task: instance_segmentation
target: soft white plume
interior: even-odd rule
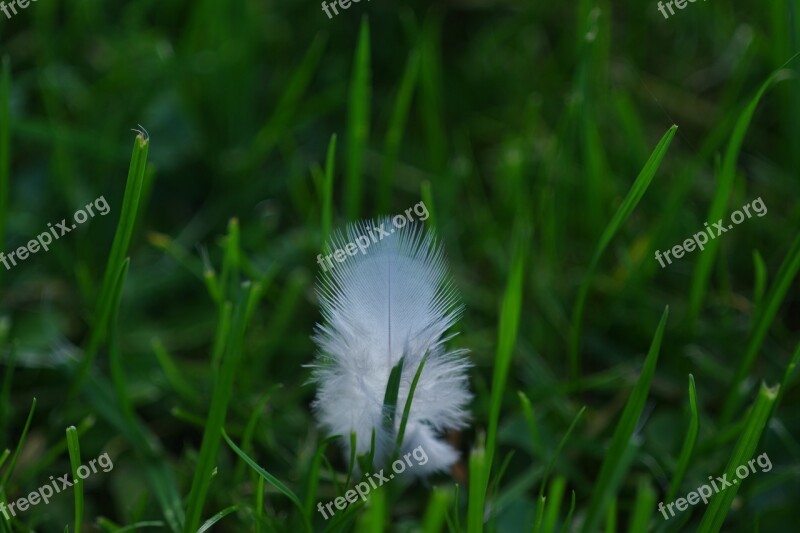
[[[319,387],[313,407],[320,423],[329,433],[343,435],[348,453],[350,432],[356,433],[357,456],[369,452],[373,428],[376,436],[375,464],[379,465],[394,448],[395,439],[411,384],[423,356],[429,354],[414,393],[401,453],[407,453],[421,445],[429,458],[427,464],[408,469],[412,475],[424,475],[449,468],[458,458],[458,453],[440,436],[445,430],[464,427],[469,416],[466,407],[471,398],[467,374],[469,363],[463,356],[466,350],[446,351],[444,344],[452,337],[447,331],[458,319],[462,310],[446,267],[443,248],[421,224],[410,223],[402,228],[395,228],[388,218],[375,221],[363,221],[348,227],[346,234],[336,234],[332,240],[333,248],[345,249],[347,242],[356,243],[358,237],[372,235],[369,247],[346,258],[321,275],[317,290],[324,322],[318,325],[314,338],[319,348],[312,379]],[[396,428],[391,433],[383,425],[383,402],[390,371],[405,356],[397,403]],[[378,239],[378,227],[385,228],[383,239]]]

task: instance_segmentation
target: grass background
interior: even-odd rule
[[[795,79],[800,1],[779,0],[763,5],[695,2],[665,20],[653,2],[511,2],[507,1],[359,2],[329,21],[315,2],[62,2],[41,0],[0,23],[4,70],[0,101],[0,249],[9,252],[101,194],[112,208],[11,270],[0,269],[0,500],[18,499],[71,468],[66,428],[76,427],[83,462],[108,451],[115,469],[88,478],[82,495],[65,493],[1,526],[3,531],[117,530],[123,526],[192,531],[209,519],[217,531],[382,530],[408,531],[704,530],[786,531],[797,519],[799,423],[791,361],[800,340],[797,227],[800,220],[800,93]],[[328,524],[312,508],[339,495],[348,472],[339,447],[316,429],[308,407],[315,391],[308,384],[312,326],[320,319],[313,289],[324,234],[354,218],[401,212],[425,198],[467,309],[452,345],[471,349],[474,424],[448,437],[464,454],[451,473],[411,487],[399,480]],[[711,501],[664,523],[654,504],[674,498],[766,451],[774,466]],[[662,270],[653,256],[759,196],[770,211],[719,237],[717,249],[691,253]],[[149,143],[133,136],[138,123],[149,131]],[[221,437],[221,427],[252,465]],[[780,392],[758,390],[762,381]]]

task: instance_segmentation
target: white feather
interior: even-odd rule
[[[324,322],[318,325],[314,338],[319,348],[312,379],[318,386],[318,394],[313,406],[319,422],[328,432],[343,436],[347,450],[351,431],[356,434],[357,455],[369,452],[372,430],[376,436],[375,465],[380,465],[393,450],[395,435],[383,427],[383,402],[390,371],[405,356],[398,397],[395,434],[398,429],[412,380],[425,353],[429,354],[414,393],[401,453],[406,453],[421,445],[429,460],[408,470],[415,475],[424,475],[449,468],[458,458],[458,452],[440,437],[443,431],[465,426],[469,415],[466,408],[470,400],[467,372],[470,363],[463,357],[465,350],[446,351],[444,343],[452,337],[446,333],[462,312],[445,264],[443,248],[421,224],[411,223],[374,242],[363,253],[357,252],[321,275],[317,290]],[[359,235],[378,234],[372,229],[383,224],[386,229],[393,228],[388,218],[349,226],[345,235],[339,233],[332,238],[333,248],[344,249],[347,242],[355,243]]]

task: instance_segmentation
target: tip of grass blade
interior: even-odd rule
[[[145,128],[140,124],[138,124],[138,128],[134,128],[130,129],[138,134],[136,138],[139,142],[141,147],[146,146],[149,142],[149,134]]]

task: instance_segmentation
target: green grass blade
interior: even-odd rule
[[[434,487],[431,493],[428,505],[422,523],[422,533],[438,533],[443,531],[448,509],[452,498],[452,491],[441,487]]]
[[[725,151],[718,181],[716,185],[714,196],[706,220],[710,225],[724,217],[736,174],[736,162],[747,131],[753,115],[760,100],[769,87],[775,82],[780,71],[776,71],[765,81],[738,118]],[[708,242],[703,253],[699,255],[693,275],[689,297],[688,316],[690,327],[694,325],[699,315],[703,300],[707,291],[712,267],[715,260],[720,240],[713,239]]]
[[[349,91],[348,108],[347,145],[345,184],[345,212],[351,221],[358,219],[360,215],[363,187],[363,160],[369,135],[371,82],[370,77],[370,34],[368,21],[365,16],[361,22]]]
[[[237,370],[242,356],[245,333],[247,324],[246,319],[247,305],[251,288],[249,283],[244,283],[236,303],[229,336],[222,328],[219,335],[226,337],[218,371],[214,373],[215,379],[210,407],[197,464],[188,500],[184,533],[194,533],[200,525],[201,516],[210,483],[220,444],[229,402]],[[221,318],[221,325],[225,322],[224,314]]]
[[[468,497],[467,520],[467,529],[468,533],[479,533],[483,531],[483,524],[486,493],[490,467],[488,463],[486,451],[481,442],[480,443],[470,451],[469,464],[469,482]]]
[[[517,231],[511,261],[511,270],[502,300],[499,322],[498,341],[491,391],[489,420],[487,434],[485,460],[486,464],[485,475],[481,480],[484,484],[482,491],[481,502],[485,501],[487,488],[495,451],[502,401],[517,339],[522,304],[524,279],[525,251],[527,244],[523,231]],[[471,481],[470,486],[470,493],[474,489]]]
[[[574,417],[567,431],[562,438],[552,457],[550,459],[543,475],[539,493],[540,497],[543,496],[545,487],[549,476],[553,466],[561,451],[568,440],[578,421],[586,410],[586,406],[583,406]]]
[[[244,174],[250,174],[261,161],[266,158],[277,143],[286,135],[310,85],[314,74],[326,48],[327,38],[326,33],[319,33],[313,40],[300,65],[290,79],[271,117],[256,135],[246,163],[243,168]]]
[[[199,396],[196,390],[185,378],[183,374],[179,369],[173,359],[160,339],[154,337],[151,341],[151,347],[168,382],[172,388],[178,395],[191,404],[197,404],[200,400]]]
[[[697,439],[699,427],[699,418],[697,406],[695,381],[693,375],[689,373],[689,392],[690,420],[686,438],[680,453],[676,468],[672,478],[666,501],[673,501],[679,490],[689,464]]]
[[[322,441],[317,448],[308,471],[304,506],[305,514],[310,522],[314,512],[313,505],[316,497],[322,463],[327,445],[337,439],[337,436],[329,436]]]
[[[321,223],[322,233],[322,250],[327,245],[331,232],[333,213],[333,187],[337,138],[336,134],[332,134],[328,146],[324,176]]]
[[[564,533],[569,532],[572,525],[572,519],[576,505],[576,501],[575,490],[572,491],[571,502],[570,507],[568,513],[562,526],[561,532]]]
[[[422,200],[429,214],[428,221],[428,227],[432,228],[439,231],[441,230],[437,223],[437,215],[433,200],[431,183],[427,179],[421,183],[421,194]]]
[[[668,308],[666,308],[658,326],[644,364],[642,372],[627,402],[616,428],[595,484],[582,530],[585,533],[595,531],[602,517],[608,502],[616,493],[617,488],[614,482],[621,475],[620,470],[625,462],[623,457],[630,441],[645,405],[654,374],[668,315]]]
[[[254,530],[255,528],[255,533],[260,533],[262,528],[262,522],[264,514],[264,485],[265,481],[263,477],[259,476],[257,481],[256,494],[255,519]]]
[[[27,436],[34,414],[37,402],[35,396],[32,401],[32,404],[21,435],[14,452],[4,474],[0,480],[0,491],[4,491],[13,472]]]
[[[109,363],[112,381],[116,393],[117,399],[120,405],[129,418],[134,418],[134,409],[127,391],[125,376],[119,344],[118,337],[118,313],[122,292],[127,276],[130,260],[126,259],[122,264],[113,288],[111,304],[112,314],[110,318],[109,328],[110,332],[109,339]]]
[[[91,371],[89,385],[84,390],[87,400],[94,411],[108,422],[118,433],[124,437],[135,451],[144,472],[145,477],[153,493],[161,508],[170,531],[179,532],[184,519],[183,509],[172,467],[166,460],[166,454],[155,436],[135,414],[124,411],[119,404],[113,387],[106,381]]]
[[[384,145],[383,161],[378,196],[378,208],[380,213],[388,213],[390,209],[390,196],[395,175],[396,166],[405,129],[419,69],[420,58],[418,50],[413,50],[409,55],[396,97],[389,124]]]
[[[767,280],[767,270],[766,265],[761,255],[757,250],[753,250],[754,274],[753,308],[758,310],[761,306],[762,300],[766,286]]]
[[[542,529],[542,525],[544,520],[546,498],[542,496],[540,491],[540,494],[537,498],[537,506],[534,526],[533,527],[533,533],[541,533]]]
[[[784,373],[781,383],[778,398],[776,401],[776,408],[780,404],[782,399],[789,387],[795,369],[798,364],[800,364],[800,343],[798,343],[794,353]]]
[[[427,351],[421,360],[416,371],[409,389],[399,427],[396,442],[396,448],[395,459],[400,451],[404,439],[407,423],[409,417],[413,399],[420,377],[428,357],[428,353]]]
[[[444,107],[442,101],[442,94],[441,35],[442,15],[434,14],[425,18],[422,30],[419,34],[417,47],[420,51],[420,70],[418,79],[420,95],[420,117],[425,133],[425,144],[428,148],[431,170],[444,176],[447,172],[447,139],[445,127]]]
[[[0,75],[0,249],[5,249],[6,224],[8,217],[8,200],[10,177],[10,125],[11,121],[10,100],[10,62],[8,56],[3,56],[2,63],[2,71]]]
[[[573,311],[569,341],[569,358],[570,368],[573,376],[577,376],[580,366],[579,354],[581,329],[584,309],[590,286],[601,257],[607,246],[638,204],[648,188],[660,165],[677,130],[677,126],[673,125],[663,136],[655,148],[623,201],[602,234],[583,279]]]
[[[558,516],[566,486],[566,479],[561,476],[556,476],[550,486],[548,494],[546,498],[546,503],[543,523],[542,528],[542,533],[550,533],[554,532]]]
[[[83,521],[84,511],[84,492],[83,485],[78,474],[78,469],[81,465],[81,461],[78,431],[74,426],[69,426],[66,431],[68,449],[74,483],[73,487],[75,503],[75,524],[74,529],[75,533],[80,533]]]
[[[771,389],[762,384],[752,408],[746,419],[746,424],[724,471],[733,479],[738,479],[734,471],[741,465],[746,465],[748,460],[752,458],[772,411],[773,406],[777,398],[779,386]],[[725,490],[714,495],[711,499],[698,529],[699,533],[719,532],[722,527],[741,483],[728,486]]]
[[[636,498],[633,511],[631,515],[628,531],[635,532],[642,532],[649,531],[648,525],[655,509],[656,499],[656,494],[649,481],[646,477],[642,477],[637,486]]]
[[[606,533],[616,533],[617,527],[617,501],[616,497],[612,497],[607,507],[606,516],[605,529]]]
[[[11,418],[12,411],[11,398],[11,391],[16,364],[17,352],[17,347],[16,343],[12,343],[9,347],[4,363],[5,368],[0,386],[0,445],[4,445],[6,441],[5,437],[8,424]],[[3,341],[0,345],[5,345]]]
[[[244,505],[234,505],[220,511],[214,515],[201,525],[201,526],[197,531],[197,533],[205,533],[206,531],[210,531],[215,524],[227,516],[245,507]]]
[[[530,432],[532,453],[533,457],[535,457],[543,451],[541,440],[533,408],[529,399],[524,393],[523,391],[518,391],[518,395],[523,411],[524,416]]]
[[[91,331],[80,368],[72,387],[72,395],[78,391],[87,377],[93,360],[98,350],[107,337],[109,322],[111,318],[114,285],[127,254],[133,234],[144,181],[149,147],[149,139],[145,133],[141,132],[135,138],[120,216],[99,294]]]
[[[741,403],[742,396],[742,385],[754,362],[770,327],[773,323],[780,307],[800,268],[800,236],[797,236],[791,248],[784,259],[772,285],[765,296],[762,308],[756,311],[755,318],[750,337],[743,356],[740,360],[732,381],[728,389],[728,394],[723,408],[720,427],[727,424],[733,419],[735,412]]]
[[[238,219],[234,217],[229,220],[227,235],[225,237],[223,260],[220,276],[220,285],[223,297],[222,301],[228,301],[233,299],[239,288],[240,280],[241,255],[240,242],[240,232]]]
[[[99,526],[104,528],[108,533],[122,533],[135,532],[139,529],[144,528],[159,528],[163,529],[165,526],[164,522],[160,521],[145,521],[139,522],[122,527],[117,526],[110,521],[100,516],[97,521]]]
[[[303,515],[305,524],[310,531],[310,525],[306,519],[303,510],[303,506],[300,500],[295,493],[274,476],[261,467],[232,441],[222,429],[222,436],[232,450],[250,466],[257,473],[267,482],[290,499],[295,506]]]
[[[383,421],[384,429],[391,434],[394,432],[400,383],[405,359],[401,357],[398,363],[391,370],[385,391],[382,410],[383,414]]]

